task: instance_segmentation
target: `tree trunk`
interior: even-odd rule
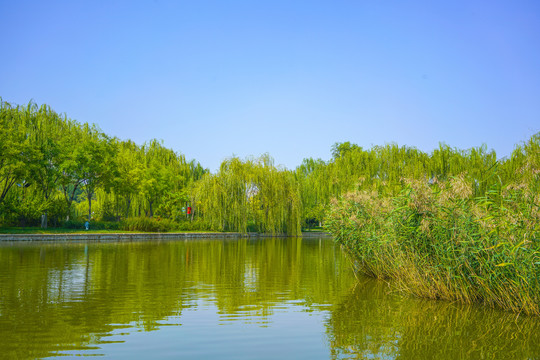
[[[116,221],[119,222],[120,220],[120,216],[119,214],[120,210],[119,197],[116,193],[115,197],[116,203]]]
[[[68,195],[68,191],[66,186],[63,186],[63,191],[67,205],[67,214],[66,221],[69,221],[70,216],[71,208],[75,195],[75,193],[77,189],[79,184],[76,184],[71,192],[72,193]]]
[[[92,195],[89,191],[88,193],[88,202],[89,206],[88,221],[90,221],[92,216],[90,215],[92,215],[91,208],[91,201]]]
[[[127,200],[127,204],[126,209],[125,218],[128,218],[129,216],[129,212],[131,201],[131,197],[128,197]]]

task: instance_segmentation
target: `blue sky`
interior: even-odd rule
[[[109,135],[142,143],[153,138],[162,139],[167,146],[215,171],[225,157],[271,154],[277,163],[293,169],[306,157],[329,159],[331,147],[335,142],[350,141],[366,148],[391,142],[416,147],[429,153],[442,141],[454,147],[467,148],[484,144],[496,150],[499,157],[509,155],[514,146],[540,131],[540,1],[495,1],[396,1],[389,0],[325,1],[81,1],[0,1],[0,30],[3,50],[0,59],[0,98],[16,104],[25,104],[31,99],[40,104],[44,103],[78,121],[94,123]]]

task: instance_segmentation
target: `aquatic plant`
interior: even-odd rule
[[[451,177],[444,181],[424,181],[416,179],[402,179],[400,193],[394,196],[385,196],[375,191],[353,191],[332,202],[326,224],[327,228],[352,256],[357,271],[376,277],[389,279],[396,288],[416,296],[472,303],[479,303],[523,313],[540,315],[540,204],[539,137],[535,136],[522,147],[518,147],[511,158],[502,162],[494,172],[497,182],[493,182],[482,195],[478,195],[478,185],[470,182],[468,174]],[[510,181],[504,182],[498,173],[512,167],[519,169]]]

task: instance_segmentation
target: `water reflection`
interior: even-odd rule
[[[359,282],[353,277],[348,262],[331,240],[313,239],[230,240],[154,241],[115,243],[83,243],[1,244],[0,249],[0,358],[32,359],[65,354],[78,355],[105,355],[116,358],[172,357],[223,358],[363,358],[405,359],[507,358],[532,359],[540,357],[539,319],[446,303],[416,300],[390,293],[385,283],[364,279]]]
[[[353,281],[347,264],[341,261],[341,252],[328,240],[275,239],[251,240],[153,241],[126,243],[34,244],[12,244],[0,247],[0,347],[9,358],[37,358],[77,350],[95,350],[106,341],[107,335],[122,333],[121,329],[140,329],[147,331],[159,329],[171,319],[178,324],[182,322],[182,314],[186,309],[214,307],[221,323],[241,320],[269,327],[271,314],[292,306],[328,306],[344,295]]]
[[[344,301],[332,309],[332,316],[326,325],[333,359],[354,358],[393,359],[540,359],[540,322],[538,318],[521,316],[514,314],[475,306],[461,305],[447,302],[407,298],[399,294],[391,294],[390,288],[383,282],[365,278],[361,280]]]

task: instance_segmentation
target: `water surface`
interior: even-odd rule
[[[91,356],[132,359],[162,358],[211,359],[334,359],[357,358],[388,359],[540,359],[540,325],[539,320],[493,310],[433,301],[413,299],[396,294],[383,282],[353,277],[348,260],[330,239],[289,239],[228,239],[87,243],[8,243],[0,245],[0,358],[23,359]]]

